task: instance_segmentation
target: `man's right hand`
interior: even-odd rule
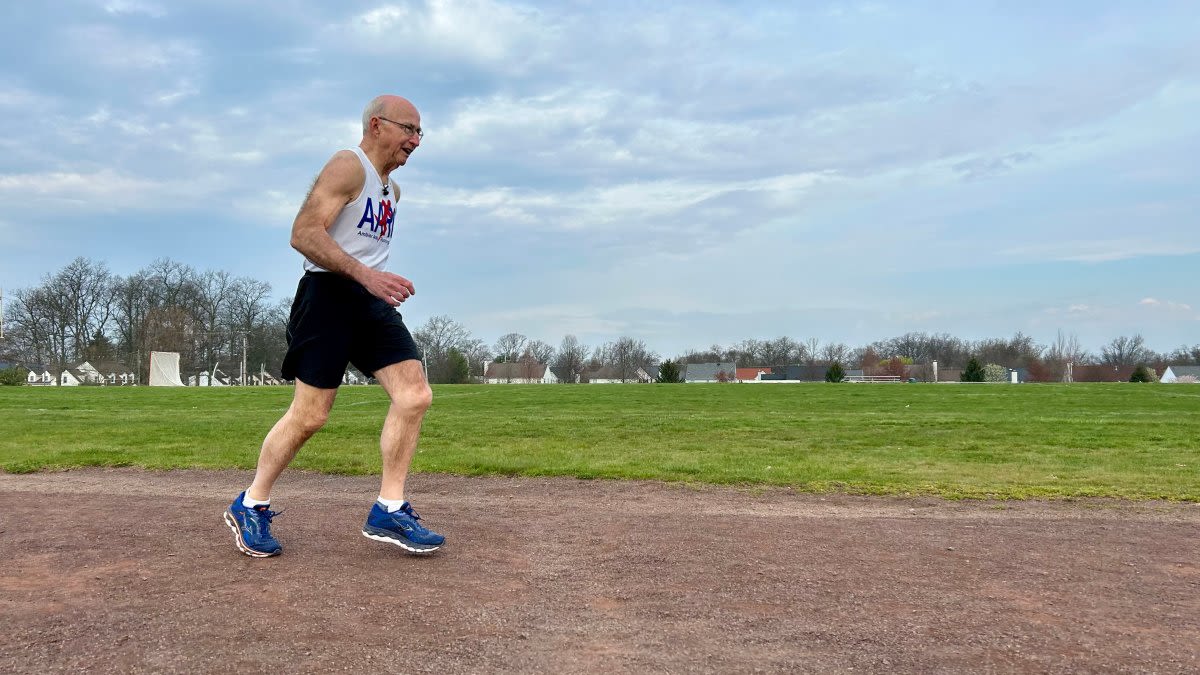
[[[358,281],[374,296],[383,300],[393,307],[398,306],[415,293],[415,287],[411,281],[396,274],[364,267],[364,272]]]

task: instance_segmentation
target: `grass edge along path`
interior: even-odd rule
[[[790,487],[799,491],[1005,499],[1099,497],[1200,501],[1200,386],[1150,384],[837,384],[538,385],[436,386],[413,471],[476,475],[562,476]],[[200,468],[253,468],[262,437],[290,403],[291,388],[52,388],[0,387],[0,470],[13,473],[91,466],[133,466],[151,469]],[[293,467],[326,473],[367,474],[379,471],[378,436],[388,399],[380,387],[343,387],[327,426],[299,453]]]

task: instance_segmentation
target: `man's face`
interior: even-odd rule
[[[379,117],[380,132],[379,139],[382,145],[387,148],[393,160],[399,165],[404,165],[411,154],[420,144],[421,138],[420,115],[414,110],[391,110],[387,115]]]

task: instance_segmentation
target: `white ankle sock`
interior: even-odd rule
[[[257,500],[250,498],[248,491],[248,489],[242,501],[243,507],[252,509],[257,506],[269,506],[270,502],[270,499],[263,501]]]
[[[385,499],[381,496],[377,498],[377,502],[386,509],[387,513],[391,513],[400,510],[407,502],[403,499],[395,500]]]

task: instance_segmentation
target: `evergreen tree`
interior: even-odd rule
[[[841,364],[835,361],[828,369],[825,375],[825,382],[842,382],[845,377],[845,373]]]
[[[451,348],[447,354],[447,382],[453,384],[463,384],[470,382],[469,364],[465,356],[456,348]]]
[[[675,362],[668,360],[662,363],[659,368],[659,373],[656,381],[660,383],[679,383],[683,381],[678,364]]]
[[[1154,382],[1154,377],[1145,365],[1139,365],[1132,374],[1129,381],[1134,383],[1147,382]]]
[[[985,382],[985,373],[983,367],[976,358],[971,358],[961,375],[960,380],[963,382]]]

